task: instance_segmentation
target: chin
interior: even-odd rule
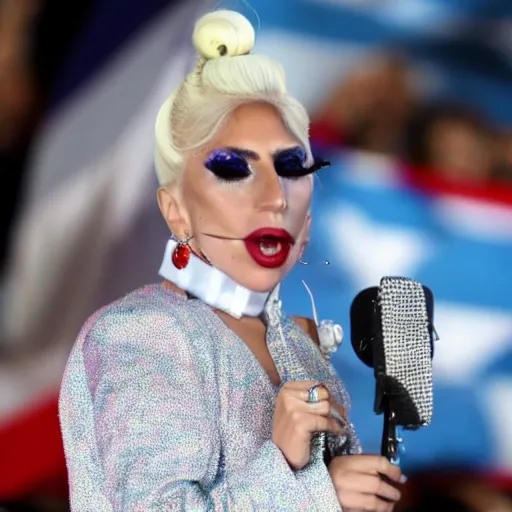
[[[231,276],[236,282],[252,291],[262,293],[269,293],[280,283],[284,280],[289,270],[288,268],[284,267],[273,269],[260,267],[256,268],[237,276]]]
[[[282,277],[273,277],[268,275],[259,279],[255,279],[251,275],[252,279],[236,280],[239,284],[252,291],[260,293],[269,293],[282,281]]]
[[[290,253],[283,265],[273,268],[263,266],[254,261],[246,252],[244,247],[244,253],[231,261],[226,260],[226,253],[220,254],[218,260],[212,250],[208,252],[208,256],[213,265],[223,272],[240,285],[252,291],[260,293],[270,293],[285,278],[294,265],[297,259],[296,254]]]

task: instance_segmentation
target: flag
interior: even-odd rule
[[[193,24],[212,5],[206,1],[147,0],[143,2],[123,2],[119,0],[102,0],[95,3],[84,30],[53,88],[50,110],[35,144],[24,206],[18,223],[6,281],[3,285],[2,332],[2,350],[12,356],[0,359],[0,445],[9,447],[9,461],[0,483],[0,497],[8,497],[40,486],[65,471],[59,439],[56,397],[69,351],[81,325],[93,310],[132,289],[154,280],[167,234],[155,201],[156,181],[153,166],[154,122],[158,108],[195,64],[195,53],[190,43]]]
[[[319,174],[315,190],[312,242],[305,257],[310,265],[297,267],[285,284],[283,302],[290,313],[311,316],[310,302],[301,282],[303,278],[313,291],[321,317],[334,319],[344,326],[347,340],[332,361],[353,396],[352,416],[367,451],[380,452],[381,419],[373,414],[374,381],[372,372],[358,361],[349,344],[348,312],[352,298],[364,287],[377,285],[383,275],[400,275],[416,278],[432,289],[436,298],[435,324],[441,338],[435,348],[435,411],[432,426],[417,432],[407,433],[403,463],[408,468],[451,463],[465,466],[499,469],[512,474],[511,408],[512,398],[512,304],[509,292],[512,276],[509,264],[512,251],[512,192],[504,186],[479,191],[426,180],[413,184],[400,163],[377,156],[338,153],[331,158],[335,166]],[[313,113],[324,97],[356,64],[373,62],[367,58],[383,48],[394,49],[410,57],[411,73],[417,94],[426,100],[441,98],[478,107],[495,125],[511,124],[512,104],[509,100],[512,72],[510,29],[512,6],[507,0],[456,2],[445,0],[401,0],[379,1],[347,0],[284,0],[272,3],[258,0],[251,2],[262,23],[256,49],[279,59],[285,66],[289,88]]]
[[[90,19],[54,87],[49,115],[41,128],[33,156],[25,207],[18,225],[7,282],[3,286],[2,342],[3,350],[25,354],[23,358],[0,362],[0,411],[0,445],[9,447],[10,471],[0,480],[0,496],[6,497],[42,485],[42,475],[58,477],[64,472],[55,399],[69,349],[86,317],[97,308],[139,286],[155,280],[168,231],[154,201],[156,185],[152,162],[154,121],[158,107],[195,63],[190,37],[194,20],[214,5],[207,1],[147,0],[140,2],[96,1]],[[305,257],[311,264],[297,267],[283,285],[283,305],[290,314],[312,315],[301,281],[305,280],[313,291],[321,318],[331,318],[348,328],[348,310],[352,297],[363,287],[377,284],[383,275],[398,274],[417,278],[433,289],[436,299],[435,323],[441,337],[435,348],[435,415],[432,427],[406,435],[406,463],[410,468],[445,460],[511,470],[512,448],[507,432],[512,423],[506,404],[511,398],[511,304],[507,291],[510,280],[510,197],[501,190],[479,198],[448,187],[412,187],[396,162],[350,154],[336,154],[333,168],[320,174],[315,190],[313,239]],[[414,58],[418,80],[425,93],[463,98],[484,108],[495,121],[502,122],[512,117],[507,78],[510,72],[509,4],[507,0],[459,2],[420,0],[361,1],[355,0],[253,0],[243,11],[257,28],[256,52],[266,53],[284,63],[290,89],[312,112],[322,96],[356,62],[382,45],[405,46]],[[378,451],[380,420],[372,414],[373,375],[356,359],[346,341],[332,360],[353,396],[352,416],[367,451]],[[470,22],[486,36],[470,44],[462,30]]]
[[[509,98],[512,73],[512,40],[509,33],[512,20],[512,4],[507,0],[474,0],[462,1],[440,0],[281,0],[277,2],[253,0],[250,4],[254,11],[251,20],[261,26],[258,35],[256,49],[280,59],[286,69],[288,87],[313,111],[333,85],[353,66],[382,48],[398,52],[411,58],[413,79],[417,89],[422,95],[465,103],[478,108],[497,124],[508,125],[512,118],[512,103]]]
[[[432,290],[435,296],[434,323],[440,338],[434,345],[434,417],[431,425],[418,431],[404,433],[406,451],[402,459],[403,468],[416,468],[439,464],[453,464],[476,469],[499,470],[512,473],[512,407],[512,297],[509,292],[512,285],[512,189],[476,192],[439,183],[421,182],[413,184],[398,162],[379,157],[348,153],[337,155],[335,166],[319,174],[315,191],[311,243],[303,258],[309,264],[296,267],[283,286],[283,302],[293,314],[311,316],[311,308],[302,280],[306,282],[313,293],[319,317],[336,321],[349,333],[349,310],[352,299],[361,289],[378,285],[382,276],[404,276],[417,279]],[[348,333],[344,342],[333,358],[333,363],[351,394],[353,405],[351,415],[366,451],[379,454],[383,418],[374,415],[375,380],[372,371],[359,361],[352,348]]]

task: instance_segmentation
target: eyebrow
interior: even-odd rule
[[[223,150],[231,152],[245,158],[253,160],[260,160],[260,156],[255,152],[251,150],[243,148],[233,147],[228,147],[230,146],[222,148]]]
[[[228,146],[221,149],[232,152],[244,158],[257,161],[261,159],[260,155],[254,151],[245,148],[231,147]],[[304,148],[301,146],[291,146],[293,147],[284,148],[275,150],[272,154],[272,156],[274,159],[282,154],[300,150],[300,151],[304,151]]]

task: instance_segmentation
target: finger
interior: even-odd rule
[[[313,386],[308,389],[308,397],[307,401],[311,403],[311,402],[315,403],[320,401],[324,399],[326,400],[330,400],[330,394],[328,390],[325,385],[320,383]]]
[[[332,411],[331,405],[328,400],[324,400],[317,402],[306,402],[300,399],[295,396],[289,396],[286,402],[286,409],[289,413],[293,413],[312,414],[324,416],[330,416]]]
[[[335,418],[342,426],[346,426],[347,422],[346,419],[341,416],[337,409],[331,406],[331,416]]]
[[[323,388],[319,388],[319,398],[318,402],[309,402],[309,394],[307,390],[302,390],[290,389],[280,393],[280,398],[287,401],[290,400],[296,400],[300,402],[305,405],[310,405],[323,402],[328,403],[330,408],[329,393]]]
[[[374,455],[348,455],[343,461],[344,470],[370,474],[379,474],[387,476],[389,479],[398,483],[405,483],[405,477],[403,476],[399,467],[390,463],[385,457]]]
[[[343,429],[338,422],[338,421],[331,417],[327,417],[318,415],[309,414],[304,417],[304,425],[309,433],[322,432],[329,432],[337,434],[343,433]]]
[[[378,474],[387,476],[391,480],[398,483],[404,483],[407,479],[402,473],[400,467],[396,465],[391,463],[389,460],[384,457],[380,457],[379,467],[377,468]]]
[[[342,419],[346,422],[348,421],[348,417],[346,409],[341,405],[331,398],[330,403],[331,401],[331,407],[338,412]]]
[[[369,475],[361,473],[342,473],[338,479],[335,475],[333,484],[341,492],[345,489],[365,494],[373,494],[379,497],[395,502],[399,500],[401,496],[401,492],[389,484],[382,480],[379,476]]]
[[[343,508],[343,510],[350,510],[378,512],[389,512],[393,510],[393,504],[383,500],[374,495],[366,494],[362,494],[355,491],[343,491],[338,493],[338,497],[340,504]]]
[[[327,417],[331,415],[331,405],[328,400],[323,400],[316,403],[311,403],[300,401],[300,405],[301,409],[304,408],[304,412],[308,413]]]
[[[314,386],[320,384],[317,382],[301,381],[309,384],[306,386],[298,385],[298,382],[292,383],[297,385],[286,387],[284,385],[280,392],[287,396],[293,396],[305,402],[309,402],[309,389]],[[324,385],[320,385],[318,389],[318,397],[319,401],[328,400],[330,399],[330,394],[328,390]]]
[[[343,512],[367,512],[361,509],[348,508],[344,507],[346,508],[343,508]],[[387,508],[386,507],[385,512],[393,512],[394,510],[394,505],[392,504]]]

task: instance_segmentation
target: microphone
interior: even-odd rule
[[[384,425],[381,448],[381,453],[394,463],[399,463],[399,445],[404,441],[396,436],[396,427],[400,426],[409,430],[416,430],[430,423],[433,411],[433,394],[432,361],[434,349],[433,340],[438,338],[433,323],[434,298],[430,289],[411,279],[400,277],[383,277],[379,286],[366,289],[359,293],[353,301],[350,310],[351,334],[351,343],[360,360],[375,371],[376,387],[374,407],[375,414],[384,414]]]

